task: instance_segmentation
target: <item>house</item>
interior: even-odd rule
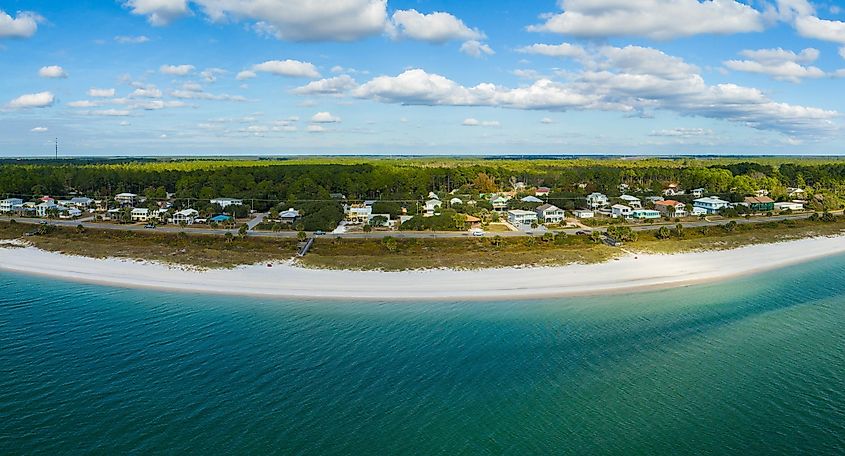
[[[685,191],[681,189],[675,184],[670,184],[667,188],[663,190],[663,195],[666,196],[674,196],[681,195],[685,194]]]
[[[537,213],[530,211],[515,209],[517,210],[508,210],[508,220],[511,224],[515,226],[526,225],[530,225],[534,224],[538,222]]]
[[[38,217],[46,217],[55,210],[57,211],[59,206],[55,202],[52,198],[48,200],[44,201],[35,206],[35,212]]]
[[[528,196],[521,198],[522,203],[523,202],[530,203],[543,203],[543,200],[540,199],[534,196]]]
[[[630,195],[624,194],[619,197],[624,203],[625,204],[632,207],[633,208],[640,208],[642,207],[640,199]]]
[[[87,209],[94,205],[95,201],[91,198],[85,197],[75,197],[70,200],[67,203],[68,206],[73,207],[80,209]]]
[[[372,214],[372,207],[369,207],[361,205],[353,205],[346,208],[346,220],[351,223],[368,224]]]
[[[707,210],[701,207],[693,206],[690,210],[690,215],[693,216],[704,216],[708,214]]]
[[[470,215],[466,215],[465,222],[467,224],[470,226],[470,229],[476,229],[481,227],[481,219]]]
[[[789,187],[785,190],[787,190],[787,194],[789,198],[803,199],[806,195],[806,193],[803,189],[795,187]]]
[[[449,202],[450,206],[459,205],[463,205],[463,201],[459,198],[455,197],[449,200]]]
[[[583,219],[593,218],[595,217],[595,213],[591,210],[579,209],[580,210],[575,210],[574,209],[573,214],[576,218]]]
[[[122,205],[134,206],[138,200],[138,195],[131,193],[120,193],[115,196],[115,201]]]
[[[82,211],[76,208],[67,208],[69,207],[59,205],[57,207],[59,218],[64,219],[71,219],[82,215]]]
[[[425,202],[424,211],[424,217],[430,217],[434,215],[438,208],[442,207],[442,202],[438,199],[431,199]]]
[[[294,223],[300,216],[299,211],[293,208],[290,208],[287,210],[279,213],[279,218],[282,223]],[[371,207],[370,210],[371,212]]]
[[[774,204],[774,209],[778,211],[783,211],[787,210],[794,211],[801,211],[805,209],[803,203],[793,202],[778,202]]]
[[[686,204],[673,200],[665,200],[663,201],[659,201],[654,204],[656,210],[662,214],[668,217],[683,217],[687,215],[686,210]]]
[[[620,204],[616,204],[611,207],[611,216],[614,218],[622,217],[627,218],[631,216],[633,209],[628,206]]]
[[[181,224],[190,225],[194,224],[197,219],[199,212],[193,209],[183,209],[185,210],[178,211],[173,214],[172,221],[175,224]]]
[[[12,212],[18,210],[23,207],[23,200],[16,198],[10,198],[8,199],[0,200],[0,212],[5,213]]]
[[[131,218],[133,222],[147,222],[150,218],[150,213],[149,209],[145,208],[134,208],[131,212]]]
[[[218,205],[225,210],[229,206],[242,206],[244,201],[240,199],[230,198],[225,198],[219,197],[221,198],[215,198],[210,200],[210,203]]]
[[[712,197],[706,197],[695,199],[693,202],[694,206],[705,210],[707,214],[712,214],[716,213],[720,210],[729,207],[730,203],[719,198],[710,196]]]
[[[553,205],[549,204],[543,204],[535,209],[538,219],[543,221],[543,223],[554,224],[558,224],[564,221],[565,215],[565,211]]]
[[[749,207],[752,211],[757,212],[768,212],[774,210],[774,200],[766,196],[758,196],[754,197],[746,197],[743,204]]]
[[[699,198],[703,197],[705,190],[704,188],[699,188],[691,190],[691,195],[695,198]]]
[[[664,201],[665,198],[661,196],[650,196],[645,199],[653,204],[659,201]]]
[[[586,199],[588,204],[591,209],[595,209],[609,205],[608,197],[600,192],[595,192],[587,195]]]
[[[500,195],[501,196],[496,196],[490,200],[492,206],[494,211],[502,212],[506,211],[508,207],[508,203],[509,199],[505,197]]]
[[[656,210],[642,209],[637,209],[632,212],[631,216],[636,219],[657,219],[661,217],[660,212]]]
[[[538,187],[535,191],[535,196],[540,197],[548,196],[551,190],[547,187]]]

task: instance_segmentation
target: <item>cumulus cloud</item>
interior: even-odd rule
[[[217,76],[228,73],[227,71],[221,68],[207,68],[199,73],[200,78],[201,78],[207,82],[214,82],[217,80]]]
[[[496,121],[480,121],[475,118],[466,118],[461,124],[462,126],[475,127],[497,127],[501,126],[500,122]]]
[[[169,93],[173,98],[186,99],[211,100],[218,101],[229,101],[242,102],[247,101],[245,97],[239,95],[219,94],[204,92],[201,87],[191,86],[193,85],[187,85],[187,90],[185,87],[181,90],[174,90]]]
[[[489,83],[465,86],[438,74],[432,74],[420,69],[410,69],[396,76],[379,76],[363,84],[352,92],[354,96],[383,102],[410,105],[453,106],[483,106],[550,111],[591,110],[617,111],[634,115],[644,115],[651,110],[667,110],[681,115],[720,119],[759,129],[779,131],[792,136],[830,133],[839,127],[832,121],[840,114],[835,111],[776,102],[758,89],[729,84],[707,85],[698,67],[655,49],[636,46],[617,47],[605,46],[596,51],[581,71],[570,74],[566,83],[541,78],[527,86],[511,88]]]
[[[749,59],[745,60],[729,60],[724,62],[725,67],[737,71],[769,75],[775,79],[797,83],[804,78],[820,78],[826,76],[825,72],[817,67],[806,65],[815,61],[819,56],[819,50],[812,48],[807,48],[798,53],[779,48],[775,49],[745,50],[739,53]]]
[[[845,58],[845,47],[843,47],[839,49],[839,54],[844,60]]]
[[[293,90],[293,93],[302,95],[321,94],[342,94],[357,87],[356,81],[351,77],[347,75],[340,76],[314,81]]]
[[[37,133],[41,133],[49,131],[47,127],[38,126],[40,127],[35,127],[30,130],[32,132]]]
[[[487,55],[494,55],[495,51],[488,45],[479,41],[475,40],[471,40],[463,43],[460,48],[460,52],[470,56],[478,58]]]
[[[88,90],[88,96],[95,97],[114,97],[117,91],[113,88],[92,88]]]
[[[317,112],[311,119],[311,123],[337,123],[341,122],[341,118],[333,115],[329,112]]]
[[[804,37],[811,38],[843,44],[845,44],[845,22],[832,20],[821,19],[815,16],[800,16],[795,19],[795,27],[797,32]]]
[[[476,29],[472,29],[465,25],[463,21],[448,13],[442,12],[436,12],[428,14],[424,14],[413,9],[396,11],[393,15],[387,31],[395,39],[402,37],[435,43],[442,43],[453,40],[480,40],[485,38],[484,34]]]
[[[154,26],[164,26],[181,17],[190,14],[187,0],[125,0],[124,6],[130,9],[133,14],[146,16],[149,23]]]
[[[710,136],[714,134],[712,130],[700,128],[691,128],[680,127],[676,128],[651,131],[650,136],[657,137],[667,137],[686,138],[693,137]]]
[[[89,108],[96,107],[101,105],[101,103],[89,100],[78,100],[80,101],[75,101],[67,103],[68,107],[79,108]]]
[[[323,126],[319,125],[308,125],[307,130],[308,132],[313,133],[319,133],[327,131]]]
[[[540,123],[545,124],[553,124],[554,122],[554,120],[548,117],[545,117],[540,120]]]
[[[8,103],[7,107],[14,109],[29,108],[41,108],[53,106],[55,97],[51,92],[46,91],[37,93],[21,95]]]
[[[39,69],[38,74],[40,77],[47,78],[67,78],[68,76],[64,69],[60,66],[56,65],[50,66],[45,66]]]
[[[114,117],[123,117],[131,115],[131,111],[127,110],[109,109],[104,110],[100,110],[90,111],[86,113],[89,115],[99,116]]]
[[[114,37],[114,41],[121,44],[142,44],[150,41],[149,37],[142,35],[135,36],[125,35],[119,35]]]
[[[253,76],[248,74],[244,75],[245,72],[241,72],[238,76],[239,79],[246,79],[247,77],[254,77],[255,72],[262,72],[291,77],[319,78],[320,74],[314,65],[308,62],[287,59],[283,61],[277,60],[266,61],[260,64],[254,65],[251,72]],[[242,78],[240,76],[247,76]]]
[[[623,36],[641,36],[660,40],[704,34],[727,34],[762,31],[764,27],[764,15],[747,4],[732,0],[656,0],[634,1],[606,0],[558,0],[563,12],[543,16],[547,20],[542,24],[527,27],[529,31],[557,33],[582,38],[603,38]]]
[[[136,88],[129,96],[135,98],[162,98],[162,92],[154,85],[149,85],[147,86],[141,86]]]
[[[41,16],[32,12],[19,12],[13,17],[0,8],[0,38],[28,38],[35,34],[37,30],[38,23],[44,20]]]
[[[586,58],[588,54],[584,48],[580,46],[567,43],[562,43],[557,45],[543,44],[535,44],[517,49],[518,52],[522,53],[533,54],[555,57],[564,57],[582,60]]]
[[[194,71],[195,67],[192,65],[183,64],[181,65],[162,65],[160,68],[160,73],[177,76],[185,76]]]

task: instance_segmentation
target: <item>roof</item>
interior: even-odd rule
[[[535,203],[542,202],[542,200],[534,196],[528,196],[521,198],[522,203],[523,202],[530,202]]]
[[[760,196],[758,197],[745,197],[745,201],[746,203],[757,204],[761,204],[774,203],[774,200],[766,196]]]
[[[198,214],[198,211],[197,211],[193,209],[185,209],[177,212],[174,214],[178,215],[187,216],[193,216]]]
[[[240,202],[243,200],[241,199],[235,198],[217,197],[219,198],[214,198],[210,201],[219,201],[236,202]]]
[[[539,187],[535,190],[538,192],[550,192],[550,188],[548,187]]]
[[[121,194],[117,194],[116,197],[136,197],[139,195],[132,193],[119,193]]]
[[[132,211],[132,213],[149,213],[149,209],[145,208],[133,208]]]
[[[279,216],[283,218],[294,218],[299,217],[299,211],[291,208],[285,211],[280,212]],[[371,208],[367,208],[370,209],[371,211]]]
[[[209,220],[216,222],[228,221],[231,220],[231,217],[226,215],[217,215],[213,217]]]
[[[472,223],[476,223],[481,221],[482,220],[478,218],[470,215],[467,215],[465,219],[466,222]]]
[[[512,215],[519,216],[517,215],[530,216],[536,216],[536,213],[532,211],[523,210],[517,209],[513,209],[515,210],[509,210],[508,213]]]
[[[628,201],[639,201],[639,198],[630,195],[624,194],[620,196],[620,200],[621,199]]]
[[[540,206],[535,209],[542,212],[543,212],[551,210],[561,210],[558,207],[548,203]]]
[[[630,210],[632,209],[628,206],[620,204],[616,204],[610,207],[613,207],[611,208],[624,209]]]
[[[662,201],[658,201],[654,202],[655,206],[674,206],[674,207],[678,206],[682,206],[685,204],[674,200],[660,200]]]
[[[699,198],[694,200],[694,202],[710,203],[715,204],[729,204],[729,202],[721,199],[717,197],[702,197],[704,198]]]

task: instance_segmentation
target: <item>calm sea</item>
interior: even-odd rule
[[[0,454],[312,454],[316,455],[597,454],[845,454],[845,257],[837,257],[724,283],[629,295],[516,302],[345,302],[264,300],[122,289],[71,283],[0,273]]]

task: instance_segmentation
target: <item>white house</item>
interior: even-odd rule
[[[543,200],[540,199],[534,196],[526,196],[522,198],[521,199],[522,202],[533,203],[543,203]]]
[[[787,190],[788,197],[798,199],[804,199],[806,195],[806,193],[803,189],[795,187],[789,187],[785,190]]]
[[[551,190],[550,188],[546,187],[538,187],[535,191],[535,196],[539,197],[544,196],[548,196]]]
[[[95,202],[92,198],[84,197],[75,197],[67,202],[67,205],[73,207],[80,209],[87,209],[91,207]]]
[[[697,188],[690,191],[691,195],[695,198],[699,198],[703,197],[705,190],[704,188]]]
[[[804,209],[804,205],[802,203],[790,202],[775,202],[774,205],[775,210],[782,211],[788,210],[793,211],[800,211]]]
[[[509,199],[503,196],[495,196],[490,202],[492,206],[494,211],[502,212],[508,209],[508,203]]]
[[[593,211],[589,210],[579,209],[580,210],[575,210],[573,211],[573,215],[577,218],[582,219],[593,218],[595,217],[595,213]]]
[[[5,200],[0,201],[0,212],[4,213],[8,213],[17,210],[23,206],[23,200],[16,198],[3,199]]]
[[[66,219],[70,219],[76,217],[82,216],[82,211],[76,208],[70,208],[63,206],[57,206],[58,211],[59,215],[59,218]]]
[[[351,223],[357,223],[368,224],[372,215],[372,207],[365,206],[361,205],[353,205],[346,208],[346,220]]]
[[[436,210],[442,206],[442,202],[438,199],[430,199],[425,202],[424,211],[424,216],[429,217],[435,215]]]
[[[607,196],[603,194],[598,192],[594,192],[589,195],[587,195],[586,200],[588,204],[591,209],[596,209],[602,207],[607,206],[609,202]]]
[[[655,209],[662,214],[667,216],[678,217],[684,217],[687,215],[686,210],[686,204],[673,200],[665,200],[661,201],[655,202]]]
[[[710,197],[699,198],[694,200],[694,206],[705,210],[709,214],[717,213],[721,209],[729,207],[730,203],[719,198],[710,196]]]
[[[694,206],[690,209],[690,215],[693,216],[698,216],[707,215],[708,213],[706,209],[700,207]]]
[[[45,217],[53,210],[58,210],[58,206],[53,199],[48,200],[44,201],[35,206],[35,212],[38,217]]]
[[[133,222],[147,222],[150,218],[150,213],[149,209],[145,208],[134,208],[131,212],[131,218]]]
[[[537,212],[530,211],[515,209],[517,210],[508,210],[508,221],[512,224],[516,226],[525,225],[530,225],[538,222]]]
[[[611,207],[611,213],[612,217],[616,218],[621,217],[627,218],[631,216],[633,211],[631,207],[624,205],[620,204],[616,204]]]
[[[173,213],[172,222],[175,224],[183,224],[190,225],[194,224],[199,214],[199,212],[193,209],[184,209],[184,210]]]
[[[553,205],[549,204],[544,204],[536,208],[536,212],[538,219],[543,221],[544,223],[553,224],[558,224],[564,221],[565,215],[565,211]]]
[[[624,203],[625,204],[632,207],[633,208],[640,208],[642,207],[640,199],[630,195],[624,194],[619,197]]]
[[[138,198],[138,194],[128,193],[120,193],[115,196],[115,201],[123,205],[133,205],[137,202]]]
[[[227,198],[219,197],[221,198],[215,198],[210,200],[210,203],[219,205],[223,209],[229,206],[243,206],[243,199]]]

